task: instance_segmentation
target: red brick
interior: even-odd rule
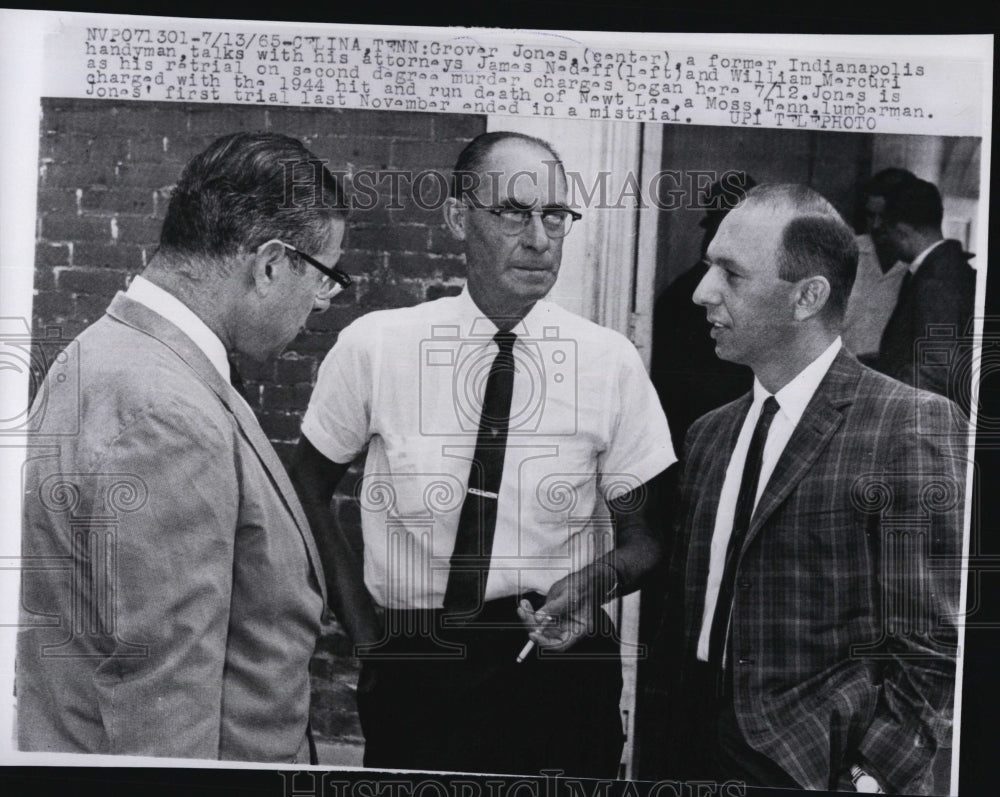
[[[32,312],[34,318],[37,322],[45,324],[57,322],[61,322],[65,319],[73,317],[74,312],[73,299],[69,294],[58,292],[39,292],[33,297]]]
[[[385,168],[389,162],[390,142],[369,137],[339,137],[331,135],[322,135],[314,138],[304,138],[306,145],[318,158],[329,160],[328,167],[334,171],[342,171],[347,169],[372,168]]]
[[[345,120],[344,112],[338,109],[320,110],[305,108],[267,108],[267,130],[283,133],[299,139],[331,134],[336,135],[344,135],[350,129]]]
[[[46,266],[54,266],[69,265],[71,262],[71,247],[66,244],[60,244],[38,243],[35,249],[35,264],[36,268]]]
[[[455,142],[418,142],[398,141],[392,144],[391,165],[398,167],[406,167],[418,170],[429,168],[438,168],[449,174],[463,146]]]
[[[154,208],[153,190],[149,188],[135,188],[124,187],[114,188],[88,189],[84,191],[81,201],[81,208],[85,211],[108,213],[121,213],[143,215],[152,215]]]
[[[427,301],[430,301],[447,296],[456,296],[460,294],[463,288],[462,284],[449,285],[437,284],[427,285],[425,297]]]
[[[162,226],[162,221],[153,218],[129,216],[122,216],[117,219],[119,243],[152,244],[158,243]]]
[[[346,238],[346,248],[360,250],[401,252],[406,251],[421,252],[426,251],[430,232],[426,226],[400,226],[393,227],[377,226],[367,227],[350,226]]]
[[[312,357],[299,357],[295,355],[286,354],[274,361],[273,369],[274,379],[278,384],[297,384],[304,383],[311,384],[315,378],[316,368],[316,359]]]
[[[66,106],[55,108],[50,112],[46,112],[42,128],[48,131],[75,133],[83,133],[90,132],[97,133],[115,129],[115,122],[110,103],[105,102],[97,103],[89,101],[86,108],[78,106]]]
[[[56,286],[55,269],[48,267],[40,267],[36,264],[33,274],[33,288],[36,293],[51,291],[56,291]]]
[[[142,164],[123,164],[117,168],[116,184],[128,187],[159,188],[176,184],[181,170],[176,164],[170,163],[156,164],[144,163]]]
[[[128,142],[125,138],[105,132],[98,135],[92,133],[72,132],[53,132],[44,134],[40,147],[43,157],[51,157],[55,162],[66,163],[79,163],[87,161],[98,163],[123,161],[128,155]]]
[[[411,286],[405,283],[390,282],[382,278],[370,282],[361,293],[359,299],[361,306],[369,310],[411,306],[421,302],[423,294],[423,288],[416,286]]]
[[[307,324],[307,331],[318,333],[338,333],[367,311],[354,301],[350,304],[332,306],[325,312],[321,314],[314,314],[309,317]],[[348,289],[353,291],[354,287]]]
[[[301,427],[301,415],[288,414],[283,412],[275,412],[265,411],[258,414],[261,425],[268,438],[275,441],[286,441],[293,442],[298,439]]]
[[[263,386],[262,405],[265,410],[292,411],[299,411],[304,412],[308,404],[312,389],[310,384],[292,386],[282,385],[267,385]]]
[[[115,179],[114,164],[86,163],[50,163],[42,166],[41,177],[41,184],[48,188],[86,188],[92,186],[105,186],[111,184]]]
[[[73,266],[97,267],[109,270],[114,270],[139,272],[143,267],[142,247],[130,244],[110,244],[76,243],[73,250]]]
[[[267,123],[265,109],[258,107],[224,108],[213,105],[197,105],[190,109],[188,130],[192,133],[210,134],[214,138],[240,131],[256,132],[265,130]]]
[[[298,336],[287,349],[299,355],[313,356],[322,359],[336,341],[336,334],[329,331],[317,331],[307,330],[307,332]]]
[[[152,135],[132,137],[129,142],[129,161],[135,163],[161,163],[168,159],[168,154],[164,144],[168,138],[165,134],[161,135],[151,134]]]
[[[113,109],[113,117],[112,128],[120,132],[128,133],[167,134],[174,131],[183,132],[188,129],[188,111],[183,107],[176,107],[172,104],[160,103],[131,102]]]
[[[107,295],[79,295],[74,298],[74,319],[89,325],[101,318],[105,313],[108,306],[114,294],[112,293]]]
[[[163,134],[167,141],[166,159],[182,165],[207,148],[209,144],[218,137],[218,132],[213,135],[199,134],[190,134],[186,132],[180,132],[172,133],[164,130]]]
[[[39,213],[74,213],[78,210],[76,193],[75,189],[45,188],[39,188],[37,195],[37,209]]]
[[[460,255],[464,254],[464,243],[455,238],[449,230],[441,224],[440,226],[431,229],[430,234],[430,242],[429,251],[443,255],[447,254],[454,255]]]
[[[461,114],[436,114],[434,118],[434,128],[433,135],[436,140],[446,140],[459,139],[467,142],[486,131],[486,117]]]
[[[111,296],[117,291],[125,288],[126,282],[124,272],[98,268],[82,268],[74,266],[56,271],[56,282],[60,291],[73,293],[94,294],[104,296]]]
[[[74,215],[48,214],[42,219],[41,234],[42,238],[49,241],[86,241],[107,243],[111,241],[111,226],[110,219],[105,217],[90,217]]]
[[[432,137],[434,114],[393,111],[357,111],[348,115],[352,133],[359,135],[372,135],[380,137],[403,138],[428,140]]]

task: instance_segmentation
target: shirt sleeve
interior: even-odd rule
[[[373,383],[372,353],[369,349],[373,341],[373,335],[364,333],[356,323],[345,328],[319,368],[317,379],[302,425],[302,433],[320,453],[333,462],[350,463],[366,446],[370,436]]]
[[[606,500],[612,500],[648,481],[677,461],[667,421],[657,394],[646,372],[638,353],[630,343],[623,341],[620,363],[617,369],[617,378],[612,386],[610,437],[604,451],[598,456],[598,465],[601,476],[601,490]]]

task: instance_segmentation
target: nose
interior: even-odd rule
[[[541,219],[541,215],[537,213],[533,213],[521,234],[521,241],[524,246],[539,252],[543,252],[549,249],[551,244],[551,240],[545,230]]]
[[[699,306],[705,306],[714,305],[719,303],[717,287],[717,273],[719,270],[717,266],[709,266],[707,271],[697,286],[692,296],[692,301]]]

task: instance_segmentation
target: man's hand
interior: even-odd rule
[[[529,639],[539,647],[556,651],[567,650],[582,637],[593,633],[597,626],[598,613],[617,580],[616,572],[610,564],[602,561],[587,566],[555,582],[549,592],[545,604],[536,611],[527,600],[522,600],[518,610],[519,619],[529,628]]]

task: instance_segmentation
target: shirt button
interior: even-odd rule
[[[746,589],[750,588],[751,584],[750,580],[744,579],[739,582],[740,589]]]

